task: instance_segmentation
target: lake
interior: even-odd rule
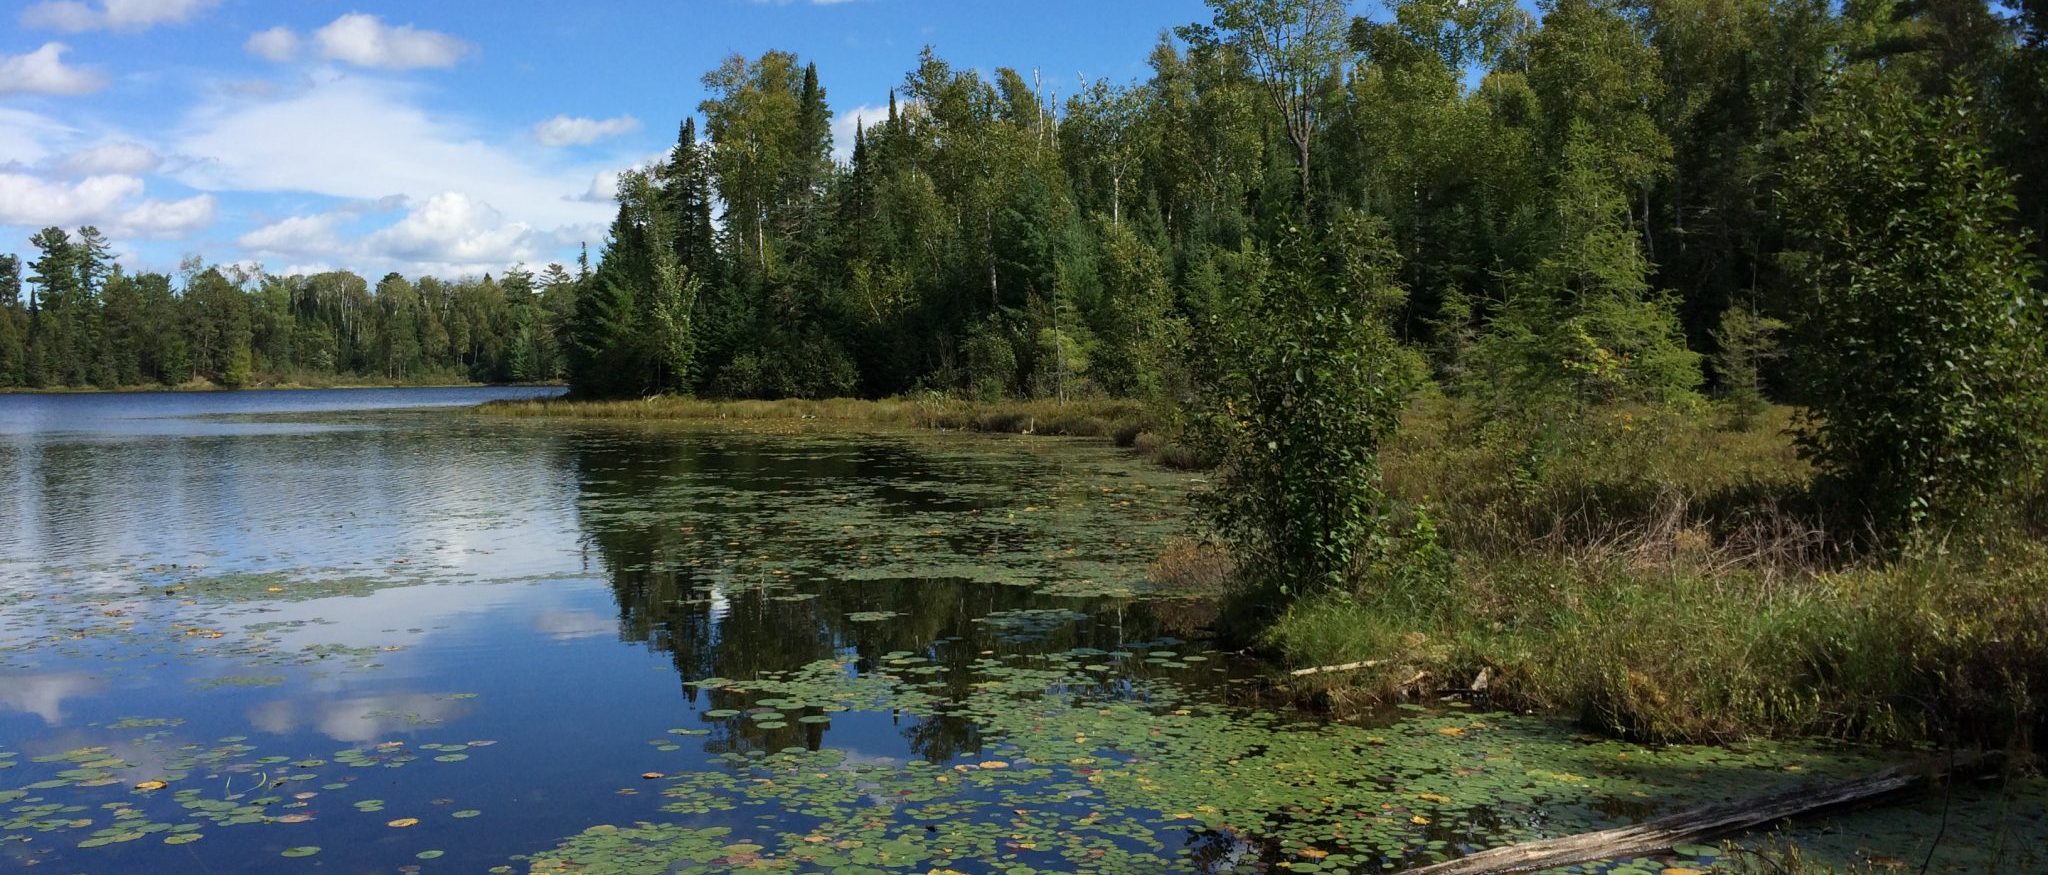
[[[1798,744],[1647,748],[1584,736],[1568,724],[1457,701],[1410,706],[1363,725],[1334,724],[1268,707],[1271,672],[1204,639],[1205,607],[1148,592],[1145,567],[1164,545],[1190,534],[1191,476],[1163,471],[1099,441],[917,434],[848,435],[496,419],[460,407],[554,390],[492,388],[0,397],[0,835],[0,868],[96,873],[755,872],[1379,872],[1528,838],[1562,834],[1875,768],[1891,760],[1871,752]],[[1940,837],[1937,871],[2043,871],[2045,793],[2037,782],[1810,823],[1792,834],[1822,859],[1914,860]],[[1725,855],[1718,846],[1688,846],[1671,855],[1564,870],[1627,873],[1707,867]]]

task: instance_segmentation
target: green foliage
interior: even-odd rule
[[[1843,78],[1809,126],[1798,133],[1786,204],[1802,234],[1792,265],[1809,299],[1797,331],[1794,362],[1812,415],[1800,428],[1800,443],[1835,496],[1881,540],[1908,535],[1954,536],[2038,481],[2048,440],[2048,365],[2044,363],[2042,298],[2033,283],[2040,270],[2012,225],[2011,177],[1989,163],[1973,103],[1966,94],[1926,101],[1892,76],[1862,70]]]
[[[1098,344],[1093,362],[1095,383],[1117,397],[1156,398],[1164,391],[1173,363],[1180,359],[1180,342],[1184,332],[1175,315],[1165,266],[1157,250],[1136,236],[1127,226],[1108,223],[1099,228],[1103,248],[1100,265],[1103,298],[1093,332]]]
[[[1606,178],[1590,128],[1581,122],[1566,145],[1564,165],[1550,199],[1554,224],[1547,241],[1549,251],[1519,281],[1507,302],[1470,353],[1469,391],[1485,400],[1496,412],[1550,418],[1574,415],[1588,405],[1620,401],[1687,402],[1700,381],[1698,355],[1686,348],[1671,302],[1647,287],[1648,264],[1628,223],[1627,205],[1618,186]]]
[[[972,397],[988,400],[1005,396],[1017,372],[1017,359],[1013,344],[1000,325],[991,324],[969,336],[961,345],[963,364],[961,386]]]
[[[1388,295],[1398,266],[1377,245],[1364,248],[1381,256],[1365,264],[1344,264],[1343,247],[1325,245],[1298,235],[1287,239],[1260,273],[1261,280],[1231,306],[1212,352],[1214,380],[1205,390],[1199,424],[1220,465],[1208,509],[1254,587],[1254,598],[1275,599],[1346,584],[1389,538],[1378,458],[1379,443],[1394,430],[1413,386],[1394,340],[1372,304]],[[1373,235],[1384,235],[1384,227],[1367,226]]]
[[[1727,407],[1734,429],[1744,429],[1769,406],[1764,393],[1763,375],[1766,364],[1781,355],[1779,335],[1788,327],[1783,322],[1759,315],[1753,310],[1737,305],[1729,308],[1722,314],[1719,327],[1713,336],[1717,349],[1712,359],[1723,401]]]
[[[218,383],[229,388],[241,388],[249,383],[252,367],[252,352],[247,342],[238,342],[233,345],[219,378]]]

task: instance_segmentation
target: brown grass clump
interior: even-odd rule
[[[1221,545],[1202,541],[1179,540],[1171,544],[1148,566],[1147,575],[1156,591],[1179,596],[1219,597],[1228,593],[1234,585],[1237,571],[1235,562]]]

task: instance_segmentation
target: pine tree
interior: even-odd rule
[[[1646,278],[1650,268],[1628,219],[1626,197],[1615,183],[1583,124],[1566,145],[1564,166],[1551,198],[1552,235],[1538,264],[1520,278],[1511,297],[1472,352],[1473,370],[1470,388],[1500,412],[1568,415],[1594,404],[1621,401],[1679,403],[1689,400],[1700,382],[1699,357],[1685,346],[1672,300],[1651,290]]]
[[[647,174],[635,171],[622,174],[618,186],[618,210],[597,267],[580,289],[569,331],[569,376],[573,392],[588,397],[636,397],[656,390],[649,316],[656,305],[656,272],[653,260],[657,250],[672,257],[671,247],[653,245],[660,233],[650,221],[655,206]]]
[[[699,276],[715,276],[717,255],[712,216],[712,206],[716,195],[712,180],[709,156],[706,147],[698,142],[696,120],[692,117],[682,122],[677,142],[666,161],[655,170],[659,186],[659,202],[669,221],[671,246],[677,260],[681,265]]]

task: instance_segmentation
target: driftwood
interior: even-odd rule
[[[1696,808],[1631,826],[1497,848],[1438,864],[1407,870],[1398,875],[1501,875],[1661,852],[1677,846],[1760,826],[1802,814],[1877,798],[1941,777],[1944,773],[1979,774],[1998,767],[2003,758],[1998,752],[1971,755],[1953,762],[1920,763],[1892,768],[1859,779],[1800,789],[1738,803]]]
[[[1358,670],[1376,667],[1391,662],[1388,660],[1366,660],[1357,662],[1293,670],[1289,674],[1294,677],[1301,677],[1314,675]]]

